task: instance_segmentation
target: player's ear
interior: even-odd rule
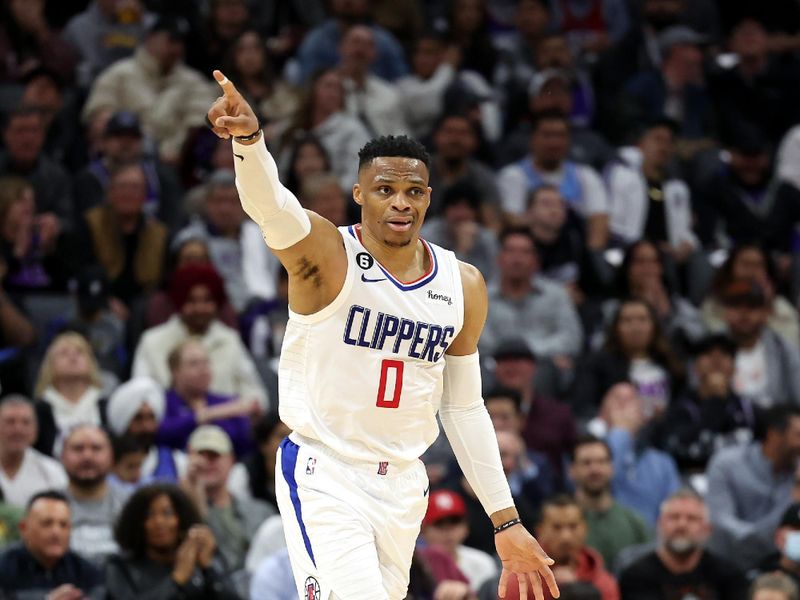
[[[363,206],[364,201],[363,200],[362,193],[359,183],[354,184],[352,194],[353,198],[358,205]]]

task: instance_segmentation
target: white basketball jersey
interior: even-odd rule
[[[294,431],[323,443],[336,452],[352,460],[405,462],[419,458],[438,436],[436,417],[441,400],[445,351],[462,328],[464,314],[462,285],[457,259],[452,252],[422,241],[429,255],[430,269],[422,278],[408,283],[399,281],[372,257],[360,241],[360,226],[340,227],[347,255],[347,272],[343,288],[330,305],[313,315],[300,315],[290,311],[279,364],[279,411],[281,419]]]

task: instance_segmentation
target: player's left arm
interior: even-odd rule
[[[495,432],[482,398],[478,342],[488,313],[488,295],[483,277],[474,266],[459,262],[464,298],[464,321],[461,331],[448,348],[445,358],[444,382],[440,416],[445,431],[464,475],[496,527],[518,517],[501,461]],[[509,575],[517,574],[521,600],[526,600],[529,584],[536,600],[542,600],[542,578],[548,586],[553,596],[558,598],[558,589],[550,567],[552,563],[533,537],[522,525],[514,525],[495,535],[497,550],[503,564],[498,593],[501,598],[505,597]]]

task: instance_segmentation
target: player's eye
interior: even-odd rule
[[[420,196],[424,194],[424,190],[421,188],[413,188],[410,192],[414,195]]]
[[[382,194],[390,194],[392,190],[389,186],[382,186],[378,188],[378,192]]]

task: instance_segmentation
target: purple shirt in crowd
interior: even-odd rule
[[[156,440],[158,445],[166,445],[174,449],[184,450],[191,434],[198,425],[193,411],[180,396],[172,389],[166,391],[166,408],[164,418],[159,427]],[[244,456],[253,450],[253,444],[250,432],[250,424],[248,418],[244,416],[212,421],[230,436],[237,457]],[[206,406],[214,406],[235,400],[235,396],[224,396],[211,393],[206,393]]]

